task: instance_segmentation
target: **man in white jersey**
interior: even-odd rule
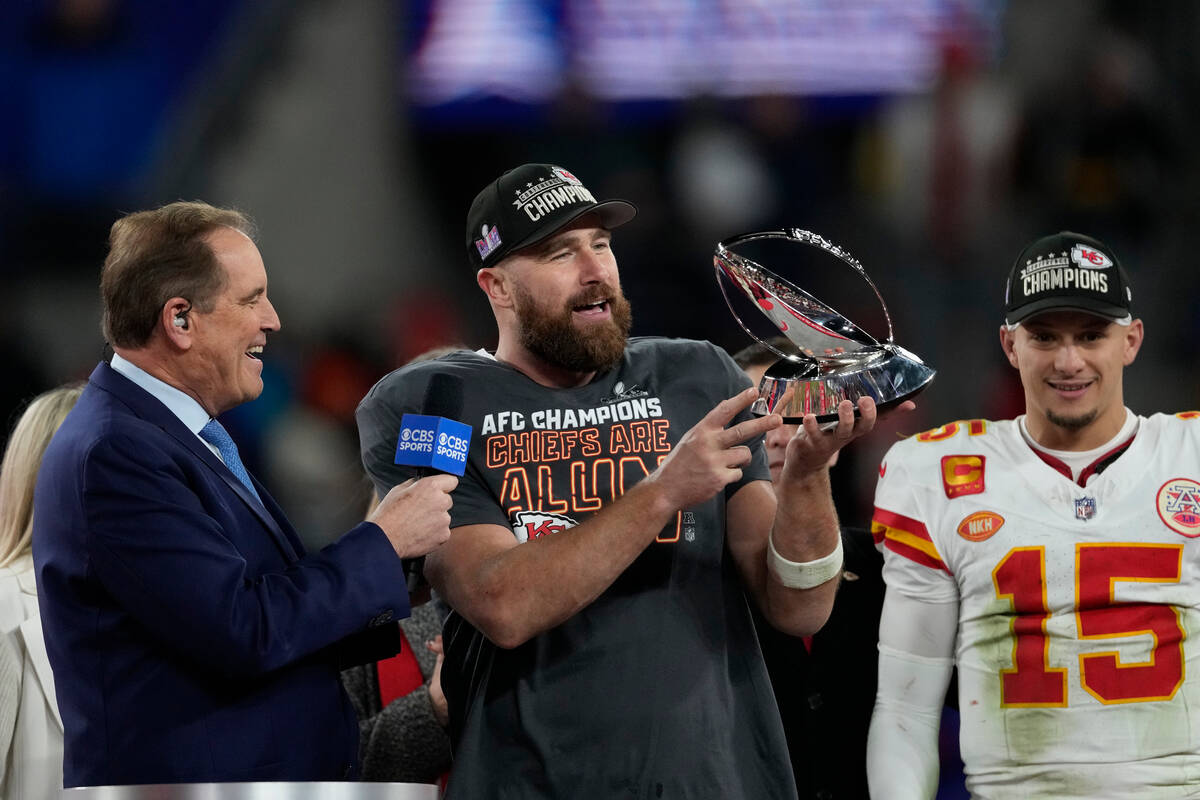
[[[1001,346],[1023,383],[1027,412],[1013,421],[957,421],[895,444],[881,464],[872,531],[885,556],[886,599],[881,623],[879,689],[868,743],[868,775],[873,798],[930,798],[937,788],[939,712],[953,665],[958,666],[962,751],[969,790],[980,798],[1079,797],[1175,798],[1200,796],[1200,656],[1195,639],[1200,630],[1200,423],[1197,412],[1137,417],[1123,405],[1122,376],[1143,343],[1143,321],[1132,318],[1128,278],[1110,248],[1087,236],[1064,232],[1033,241],[1018,257],[1009,274]]]

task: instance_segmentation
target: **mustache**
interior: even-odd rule
[[[568,301],[568,305],[573,308],[598,302],[608,301],[619,297],[621,293],[619,289],[615,289],[605,284],[600,284],[584,290],[571,297]]]

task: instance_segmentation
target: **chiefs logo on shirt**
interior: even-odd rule
[[[524,542],[561,532],[578,524],[575,520],[565,515],[543,512],[520,511],[513,514],[512,527],[519,542]]]

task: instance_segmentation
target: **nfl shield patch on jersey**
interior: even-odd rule
[[[1090,520],[1095,516],[1096,510],[1096,502],[1094,498],[1090,497],[1081,497],[1075,499],[1075,515],[1076,519],[1084,521]]]

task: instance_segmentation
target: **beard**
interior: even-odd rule
[[[1047,411],[1046,415],[1049,422],[1058,427],[1071,431],[1081,430],[1091,424],[1098,417],[1098,410],[1094,409],[1077,416],[1064,416],[1051,411]]]
[[[631,327],[632,316],[630,305],[618,287],[615,291],[604,286],[586,290],[571,298],[560,311],[545,309],[522,287],[514,288],[516,313],[520,326],[520,340],[526,350],[550,364],[568,371],[582,373],[604,371],[616,365],[622,358]],[[573,308],[608,298],[611,319],[579,329],[573,318]]]

